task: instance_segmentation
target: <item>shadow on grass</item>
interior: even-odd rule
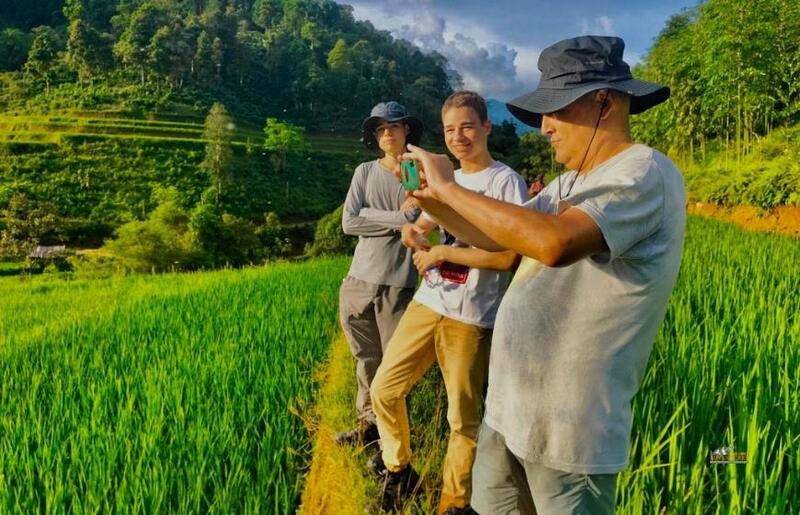
[[[10,276],[14,276],[22,274],[24,270],[22,264],[18,263],[0,263],[0,277]]]

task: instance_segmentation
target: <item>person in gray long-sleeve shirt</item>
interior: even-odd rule
[[[356,402],[357,422],[354,429],[336,434],[336,441],[341,444],[369,444],[379,439],[371,403],[369,389],[387,343],[413,295],[417,280],[417,271],[414,265],[411,251],[402,244],[400,230],[405,223],[415,221],[421,212],[414,199],[407,199],[402,186],[395,177],[393,171],[397,163],[396,157],[404,152],[407,143],[418,144],[423,126],[417,118],[409,115],[405,107],[396,102],[391,101],[377,104],[362,125],[362,140],[367,147],[382,154],[379,159],[360,164],[356,169],[344,204],[342,223],[344,234],[359,236],[349,272],[340,289],[340,321],[351,350],[357,361],[356,372],[358,391]]]

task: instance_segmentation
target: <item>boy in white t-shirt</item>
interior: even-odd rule
[[[440,365],[448,399],[449,444],[443,467],[443,482],[439,508],[440,513],[470,513],[471,474],[480,422],[479,412],[488,369],[489,347],[494,319],[502,296],[511,279],[510,270],[518,260],[514,252],[489,252],[462,244],[442,229],[439,245],[417,250],[414,255],[415,266],[425,278],[400,321],[388,345],[370,390],[382,447],[381,453],[371,460],[370,467],[383,478],[381,505],[386,510],[394,509],[418,487],[419,477],[411,466],[410,434],[405,399],[412,387],[436,361]],[[499,200],[521,204],[527,200],[526,184],[522,177],[507,166],[492,159],[487,147],[488,136],[491,131],[485,100],[475,93],[461,90],[446,100],[442,112],[447,148],[460,160],[461,168],[456,173],[456,180],[464,187]],[[410,247],[420,248],[420,240],[439,225],[431,218],[423,215],[416,223],[403,226],[403,242]]]

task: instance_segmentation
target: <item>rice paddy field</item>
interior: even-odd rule
[[[3,300],[0,323],[0,513],[293,513],[310,447],[306,421],[316,388],[313,373],[324,357],[335,333],[338,283],[346,270],[347,260],[319,260],[299,266],[275,265],[268,268],[195,274],[130,277],[99,281],[20,281],[15,278],[0,279]]]
[[[797,379],[800,358],[800,240],[767,234],[746,232],[734,226],[707,219],[690,217],[681,272],[664,322],[650,358],[642,389],[633,402],[634,419],[631,466],[617,483],[617,506],[622,513],[794,513],[800,511],[800,384]],[[710,465],[711,453],[724,446],[747,454],[746,464]]]
[[[0,512],[246,513],[292,513],[297,509],[309,465],[319,384],[315,372],[326,366],[331,342],[337,341],[336,292],[349,262],[343,258],[201,274],[127,277],[95,281],[0,278],[3,297],[0,320]],[[797,381],[800,359],[800,240],[749,232],[718,222],[690,217],[682,271],[639,394],[635,399],[631,466],[617,480],[618,513],[793,513],[800,507],[800,386]],[[424,513],[434,505],[445,430],[443,392],[432,373],[421,395],[412,396],[413,446],[424,471],[428,493],[417,505]],[[711,465],[711,453],[722,446],[746,454],[746,464]],[[349,395],[334,395],[347,411]],[[346,352],[333,359],[350,360]],[[360,474],[358,467],[341,473]]]

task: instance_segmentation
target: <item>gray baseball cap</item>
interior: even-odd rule
[[[411,144],[418,145],[422,136],[423,126],[422,122],[417,118],[409,114],[407,109],[401,104],[395,101],[380,102],[372,108],[370,116],[363,121],[362,126],[362,135],[361,140],[366,146],[372,150],[378,150],[379,147],[374,135],[374,131],[382,120],[389,122],[404,121],[408,124],[410,131],[406,141]]]
[[[601,89],[613,89],[627,94],[631,97],[630,114],[637,114],[667,100],[670,94],[668,87],[633,78],[628,64],[623,61],[624,42],[621,38],[601,36],[581,36],[563,40],[543,50],[538,61],[538,67],[541,72],[541,79],[536,89],[507,103],[508,108],[514,116],[527,125],[540,128],[543,114],[552,113],[567,106],[589,92]]]

